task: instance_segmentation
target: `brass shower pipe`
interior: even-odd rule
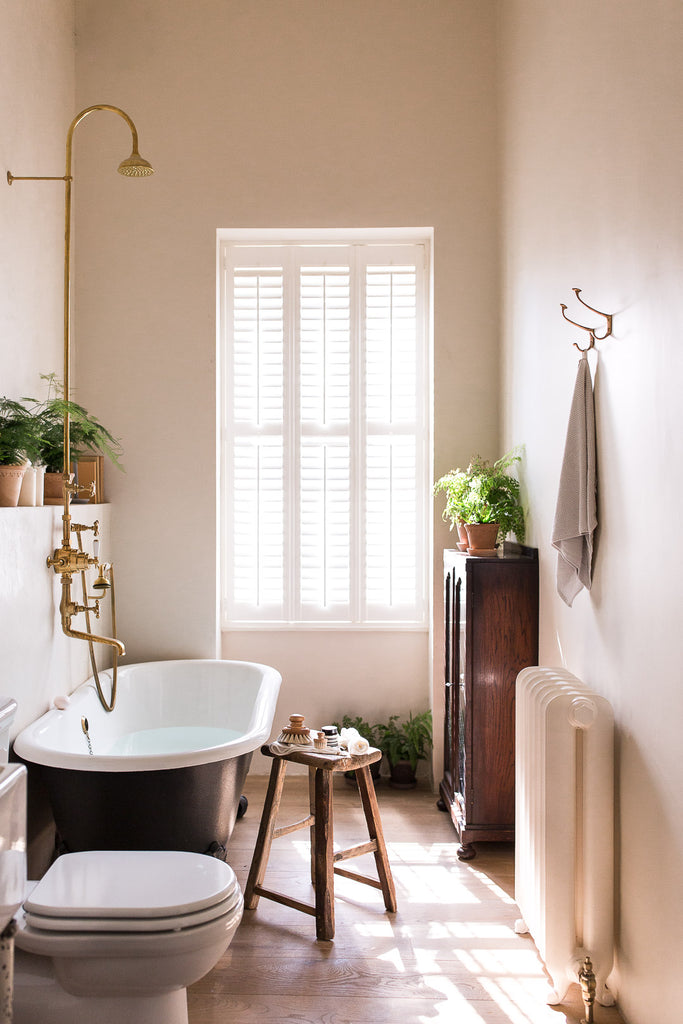
[[[99,617],[99,597],[90,608],[85,588],[85,571],[94,565],[99,571],[94,586],[104,594],[111,586],[113,604],[113,569],[109,566],[111,582],[106,578],[106,567],[100,564],[98,551],[91,557],[82,549],[81,532],[92,529],[94,536],[94,545],[97,550],[99,526],[98,521],[92,526],[72,523],[70,511],[71,496],[79,491],[78,485],[73,482],[70,447],[70,417],[67,403],[64,414],[63,437],[64,447],[63,470],[63,486],[62,545],[47,559],[47,563],[61,577],[62,593],[60,612],[63,632],[70,637],[87,640],[90,644],[91,661],[94,667],[93,642],[111,646],[114,650],[114,658],[125,653],[124,644],[115,637],[97,636],[89,630],[89,611]],[[65,186],[64,313],[64,358],[63,391],[66,401],[70,399],[71,379],[70,271],[71,257],[72,157],[73,134],[78,124],[93,112],[100,110],[111,111],[119,116],[128,124],[132,137],[132,153],[118,166],[118,172],[127,177],[145,177],[154,173],[152,166],[139,155],[137,129],[128,114],[118,107],[107,104],[96,104],[86,108],[76,115],[69,127],[66,140],[66,163],[64,176],[16,176],[7,171],[8,186],[15,181],[63,181]],[[74,572],[82,575],[84,605],[78,605],[71,597],[71,580]],[[85,612],[87,632],[72,629],[72,616]],[[107,710],[112,710],[115,699],[115,689],[109,706],[102,695],[95,666],[95,676],[100,699]],[[71,532],[77,533],[78,545],[75,549],[71,544]]]

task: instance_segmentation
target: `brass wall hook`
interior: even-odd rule
[[[595,341],[604,340],[612,334],[612,327],[613,315],[602,312],[589,305],[580,297],[581,289],[577,288],[573,288],[576,297],[583,306],[600,316],[605,318],[606,322],[605,330],[603,334],[598,335],[595,328],[588,327],[570,319],[566,314],[567,305],[563,303],[560,304],[563,316],[569,323],[589,333],[590,339],[589,345],[585,348],[581,348],[577,343],[573,343],[575,348],[583,353],[587,352],[591,349],[595,348]]]

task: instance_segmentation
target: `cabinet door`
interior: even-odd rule
[[[477,566],[472,582],[473,601],[476,606],[476,615],[471,615],[471,640],[473,647],[471,696],[472,732],[471,759],[476,786],[471,821],[493,826],[512,827],[514,822],[514,722],[515,682],[518,671],[527,663],[525,647],[527,609],[525,567],[513,564],[482,563]]]
[[[447,572],[445,579],[445,680],[444,757],[444,779],[451,799],[456,799],[461,805],[465,790],[465,773],[466,755],[465,732],[465,644],[464,592],[463,579],[452,569]]]
[[[448,780],[452,788],[454,759],[453,699],[452,691],[454,650],[453,645],[453,571],[448,571],[445,576],[444,585],[444,700],[445,706],[444,729],[444,779]]]
[[[467,804],[467,691],[466,683],[467,643],[466,590],[462,576],[458,576],[455,586],[454,621],[455,648],[454,681],[454,720],[457,739],[455,783],[455,790],[462,798],[461,802],[463,813]]]
[[[457,789],[457,753],[458,747],[457,724],[457,658],[456,635],[454,627],[455,597],[456,592],[455,575],[452,569],[446,573],[444,590],[445,606],[445,615],[444,619],[445,639],[444,681],[445,687],[444,750],[444,779],[451,795]]]

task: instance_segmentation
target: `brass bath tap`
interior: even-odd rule
[[[62,545],[47,560],[47,565],[62,577],[62,595],[60,605],[60,613],[63,632],[69,637],[112,646],[120,657],[125,654],[125,645],[117,638],[97,635],[92,633],[73,629],[71,622],[73,615],[92,612],[99,619],[100,613],[100,597],[88,599],[84,592],[84,604],[80,605],[72,599],[71,588],[71,579],[74,572],[83,572],[95,565],[98,571],[98,577],[94,584],[104,593],[111,585],[105,575],[105,568],[99,561],[99,521],[95,520],[93,526],[72,523],[69,515],[64,515],[64,532],[69,534],[63,538]],[[90,556],[82,549],[81,532],[93,530],[94,555]],[[79,542],[78,548],[73,548],[70,543],[70,534],[73,530],[77,534]],[[88,600],[93,600],[93,605],[88,604]]]

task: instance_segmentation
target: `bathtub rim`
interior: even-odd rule
[[[188,751],[127,755],[90,755],[87,751],[79,752],[60,749],[47,744],[43,733],[50,737],[49,727],[66,715],[80,719],[82,713],[94,714],[91,708],[93,698],[97,701],[95,684],[92,676],[77,686],[70,695],[68,706],[63,710],[52,706],[18,733],[13,743],[13,749],[16,756],[25,762],[48,767],[90,772],[124,772],[157,771],[175,768],[182,768],[231,759],[256,750],[269,738],[282,678],[278,670],[262,663],[231,659],[204,659],[195,658],[140,662],[120,667],[119,672],[151,666],[161,669],[168,665],[222,665],[247,666],[261,671],[260,683],[253,702],[250,728],[237,738],[222,744]],[[111,669],[100,671],[100,679],[108,681],[111,677]],[[98,703],[94,711],[107,715]]]

